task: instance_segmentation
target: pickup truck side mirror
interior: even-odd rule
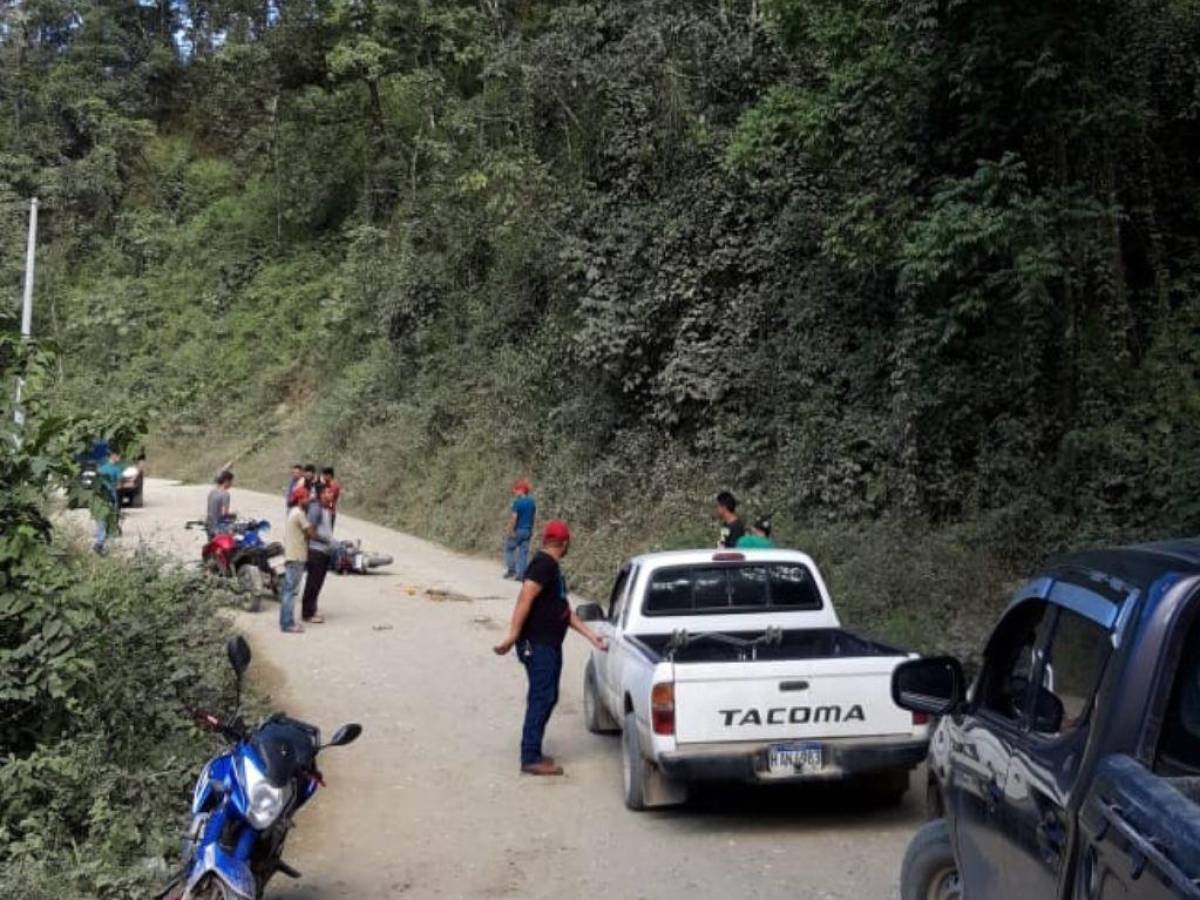
[[[954,657],[944,656],[911,660],[902,663],[895,668],[892,675],[892,699],[897,706],[909,711],[927,713],[936,716],[948,715],[962,704],[966,694],[965,679],[961,663]]]
[[[602,607],[596,603],[585,603],[577,607],[576,613],[580,620],[586,622],[599,621],[606,618]]]

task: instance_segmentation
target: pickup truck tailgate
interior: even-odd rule
[[[911,733],[912,715],[892,703],[890,689],[892,670],[904,657],[870,657],[728,663],[678,663],[674,666],[676,739],[679,744],[695,743],[849,737]]]

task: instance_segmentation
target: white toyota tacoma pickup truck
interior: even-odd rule
[[[684,802],[689,782],[710,779],[765,783],[850,778],[866,781],[884,800],[899,801],[908,786],[908,773],[925,758],[930,735],[926,717],[902,710],[891,700],[892,669],[912,655],[842,630],[819,570],[806,554],[788,550],[692,551],[645,554],[624,563],[614,583],[607,612],[595,603],[580,606],[577,613],[608,639],[608,652],[593,651],[585,669],[584,712],[587,728],[596,733],[622,733],[625,803],[633,810]]]

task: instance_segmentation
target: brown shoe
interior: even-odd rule
[[[544,758],[535,763],[521,767],[521,772],[525,774],[540,776],[560,776],[564,774],[563,768],[551,761]]]

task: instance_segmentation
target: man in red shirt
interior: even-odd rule
[[[337,505],[340,498],[341,488],[340,482],[336,480],[333,467],[324,467],[321,471],[321,479],[323,486],[321,497],[323,505],[331,512],[331,528],[336,525]]]

